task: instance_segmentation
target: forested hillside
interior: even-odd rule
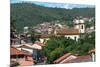
[[[32,4],[28,3],[18,3],[14,4],[11,4],[11,16],[12,18],[10,19],[15,19],[15,25],[17,29],[17,31],[21,31],[22,30],[24,26],[30,26],[28,27],[36,26],[34,25],[47,21],[63,20],[62,21],[72,20],[72,17],[79,16],[90,17],[94,17],[95,15],[95,8],[76,8],[70,9],[56,8],[50,8],[41,6],[35,5],[31,3]]]

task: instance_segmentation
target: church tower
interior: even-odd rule
[[[74,24],[74,28],[77,29],[79,29],[80,34],[81,33],[85,33],[85,23],[84,25],[85,21],[82,19],[75,19],[73,20]]]

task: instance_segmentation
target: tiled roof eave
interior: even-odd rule
[[[80,35],[80,33],[57,33],[57,35]]]
[[[68,53],[64,55],[54,61],[53,63],[58,63],[63,60],[67,57],[71,55],[71,53]]]

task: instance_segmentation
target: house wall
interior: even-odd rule
[[[48,38],[41,38],[39,39],[41,43],[43,43],[48,40],[50,39]]]
[[[95,62],[95,53],[92,53],[92,61]]]
[[[79,39],[79,35],[65,35],[65,37],[71,37],[69,38],[78,40]]]
[[[79,29],[79,25],[75,25],[75,29]]]
[[[32,53],[34,51],[32,49],[24,48],[21,49],[29,52]]]
[[[85,26],[86,25],[82,24],[80,26],[80,33],[85,33]],[[82,27],[83,25],[83,29]]]
[[[43,43],[44,41],[44,39],[40,38],[40,42]]]
[[[74,26],[75,29],[79,29],[80,34],[81,33],[85,33],[85,25],[83,24],[78,24]],[[83,27],[83,28],[82,29],[82,27]]]

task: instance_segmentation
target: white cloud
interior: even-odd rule
[[[67,4],[66,4],[62,7],[67,9],[72,9],[68,7],[70,6]]]
[[[16,2],[14,3],[23,1],[27,2],[31,2],[37,5],[39,5],[47,7],[53,7],[54,8],[55,7],[60,8],[71,9],[77,7],[77,8],[90,7],[95,7],[92,5],[87,5],[77,4],[65,3],[60,3],[48,2],[43,2],[32,0],[12,0],[12,1]]]
[[[15,1],[35,1],[46,2],[50,2],[63,3],[67,3],[80,4],[84,4],[95,5],[95,0],[10,0],[14,2]]]

